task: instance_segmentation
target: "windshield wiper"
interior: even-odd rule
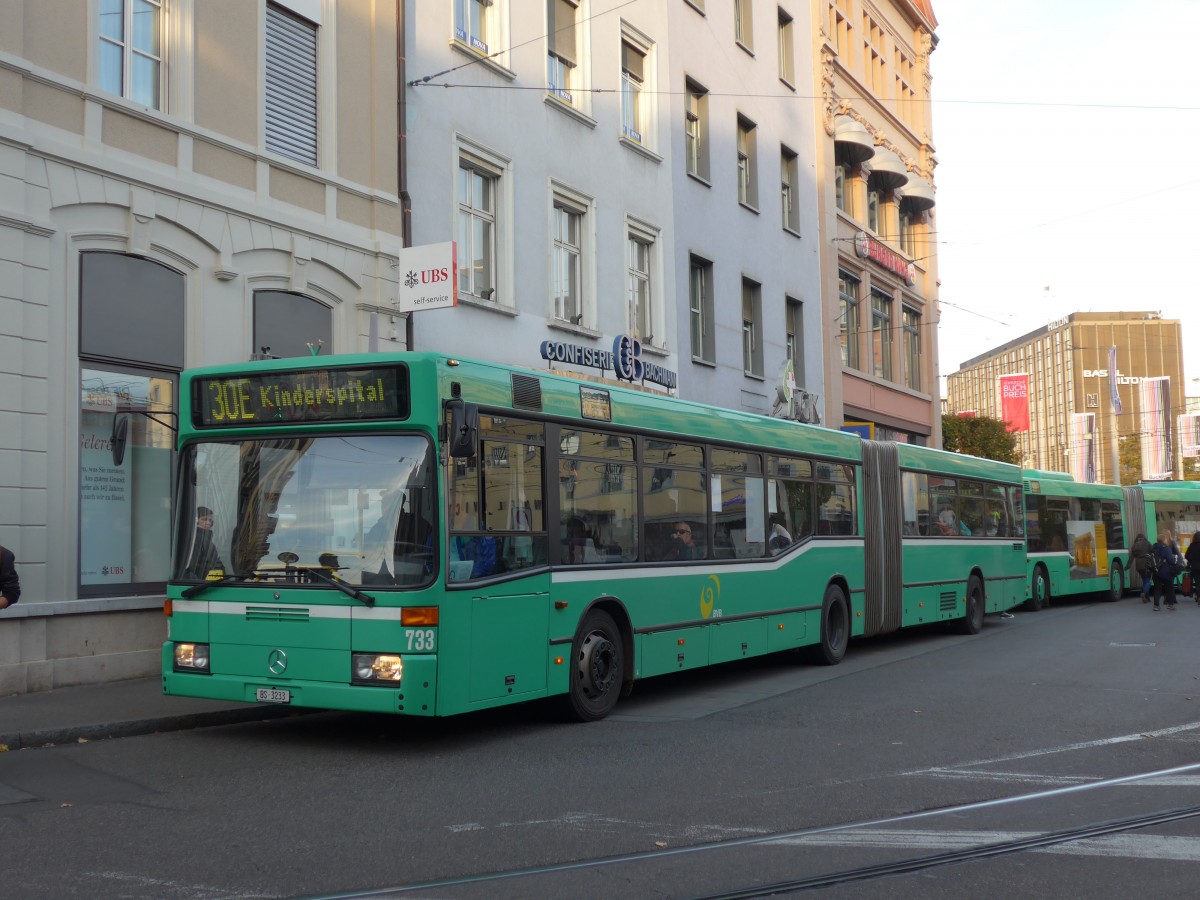
[[[338,589],[369,607],[374,607],[375,599],[371,596],[358,590],[341,580],[328,574],[324,569],[319,567],[301,566],[292,565],[291,568],[296,571],[300,571],[316,577],[320,580]]]
[[[245,580],[251,573],[243,574],[236,573],[223,576],[219,579],[204,582],[182,590],[181,597],[190,599],[205,591],[210,587],[230,582],[236,580]]]

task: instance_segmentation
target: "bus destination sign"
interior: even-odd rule
[[[408,415],[407,369],[403,367],[383,367],[318,369],[239,374],[197,378],[193,383],[193,422],[196,427],[252,426],[308,423],[403,419]]]

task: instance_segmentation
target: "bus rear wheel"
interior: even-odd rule
[[[982,629],[985,610],[985,600],[983,583],[978,576],[972,575],[968,581],[965,603],[966,608],[964,617],[958,620],[957,629],[960,633],[970,635],[978,634]]]
[[[1037,611],[1049,605],[1050,589],[1048,576],[1044,566],[1038,565],[1035,569],[1033,577],[1031,595],[1030,599],[1024,604],[1025,608],[1031,611]]]
[[[1110,573],[1110,589],[1107,598],[1110,601],[1117,601],[1121,599],[1124,593],[1124,578],[1123,567],[1119,561],[1114,560],[1111,566]]]
[[[573,641],[570,675],[570,684],[567,696],[567,710],[571,717],[582,722],[598,721],[608,715],[615,706],[624,684],[624,649],[620,634],[612,617],[602,610],[592,610],[584,618]]]
[[[836,665],[844,658],[848,644],[850,633],[850,618],[845,594],[839,585],[832,584],[827,587],[823,601],[820,630],[820,643],[811,648],[810,655],[813,661],[823,665]]]

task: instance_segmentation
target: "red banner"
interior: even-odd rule
[[[1029,374],[1013,374],[999,376],[1001,404],[1001,419],[1006,422],[1009,431],[1018,432],[1026,432],[1030,430],[1029,408]]]

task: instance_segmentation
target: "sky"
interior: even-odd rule
[[[1200,256],[1200,78],[1194,44],[1200,32],[1200,0],[1164,0],[1150,5],[1128,0],[933,0],[939,44],[931,56],[932,130],[936,159],[938,268],[941,282],[940,365],[943,378],[965,361],[1076,311],[1156,310],[1182,322],[1187,395],[1200,393],[1200,308],[1200,279],[1189,264]]]

